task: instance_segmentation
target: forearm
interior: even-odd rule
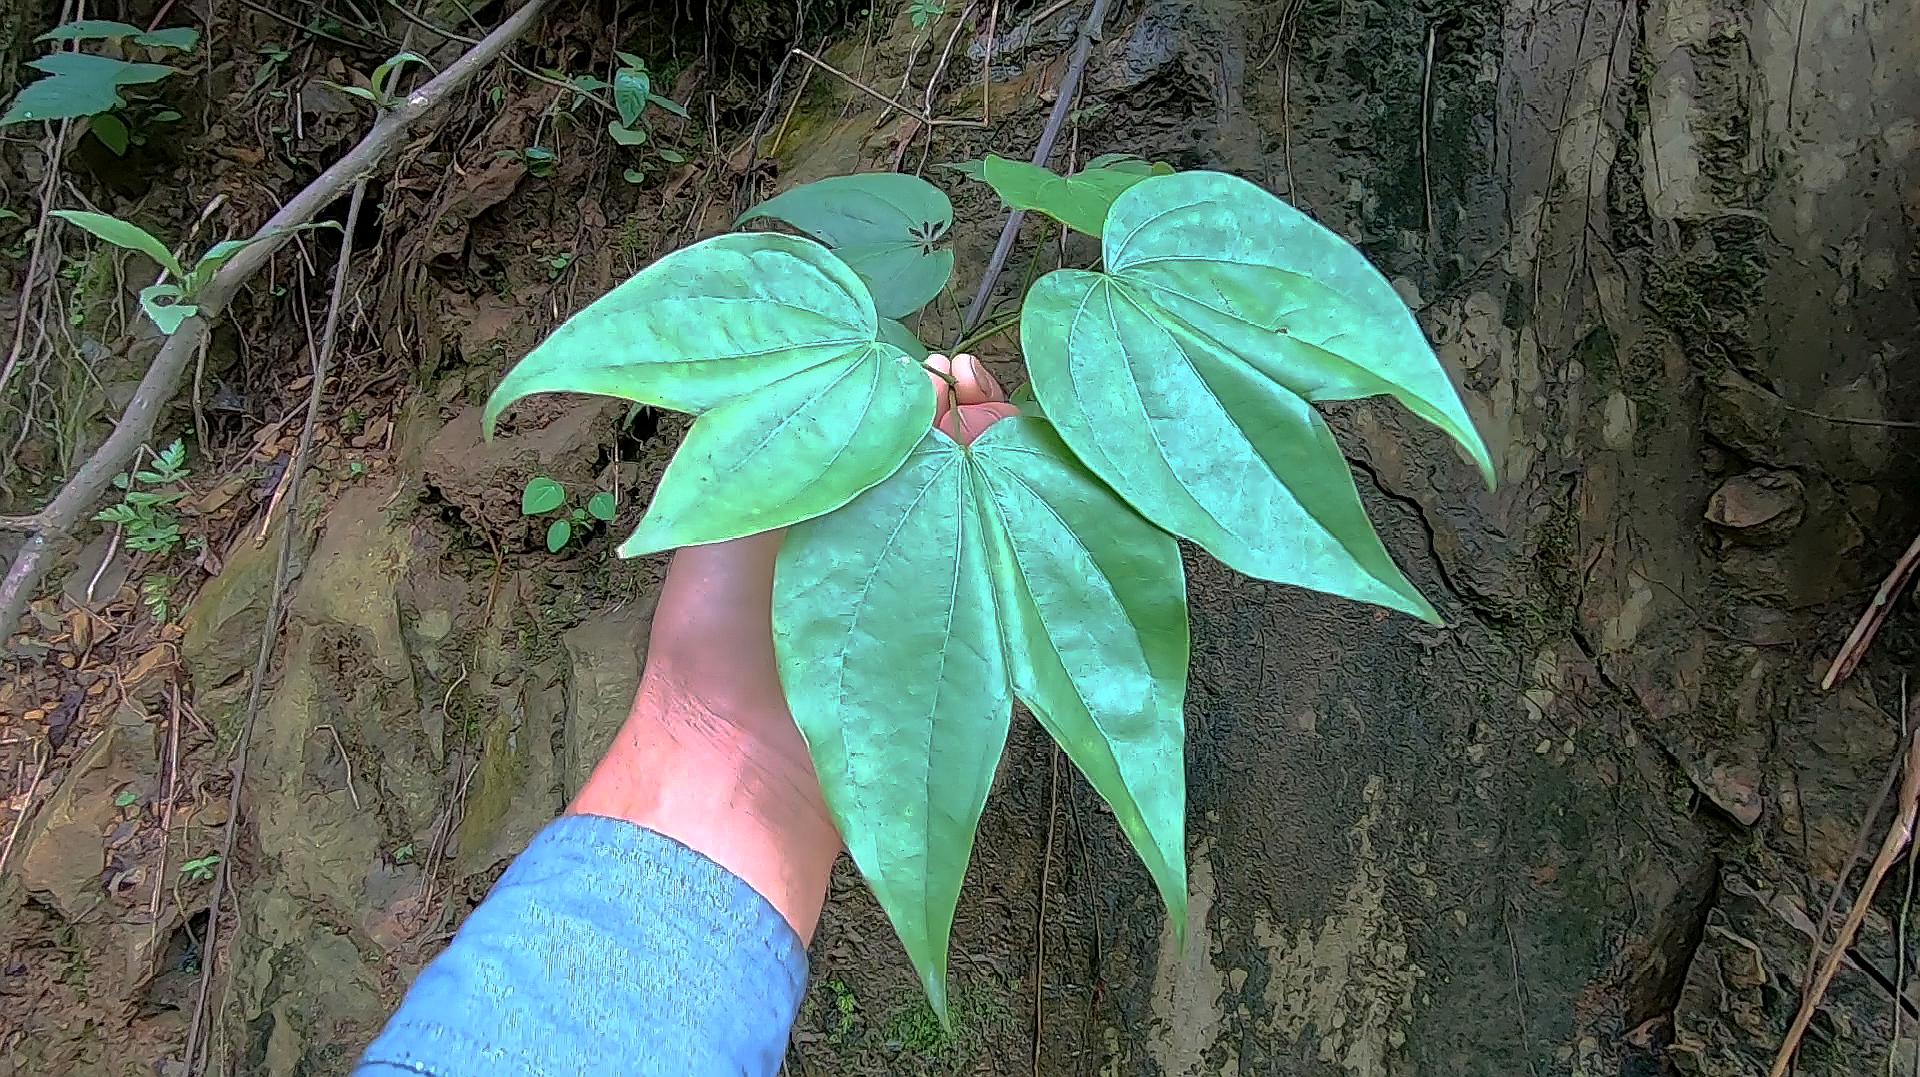
[[[676,552],[655,613],[646,669],[630,717],[568,811],[624,820],[674,839],[738,876],[782,914],[805,944],[816,926],[840,840],[826,812],[804,743],[793,726],[775,675],[770,618],[771,575],[781,536],[775,533]],[[741,675],[743,670],[766,671],[764,676]]]
[[[617,1057],[621,1072],[704,1075],[776,1072],[805,983],[805,945],[816,924],[839,843],[774,675],[768,601],[778,534],[677,553],[657,608],[645,672],[628,720],[564,818],[541,834],[462,927],[453,944],[416,981],[401,1009],[363,1061],[369,1074],[388,1069],[442,1075],[482,1072],[591,1072]]]

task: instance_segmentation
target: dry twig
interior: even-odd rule
[[[1920,568],[1920,535],[1916,537],[1878,588],[1866,610],[1862,613],[1822,681],[1822,688],[1829,690],[1852,673],[1862,659],[1889,612],[1894,598]]]
[[[231,885],[232,857],[252,731],[259,712],[265,682],[284,609],[286,584],[290,571],[302,482],[334,349],[353,248],[353,239],[365,192],[366,180],[362,175],[352,189],[326,322],[318,351],[313,354],[313,366],[303,428],[288,468],[288,515],[283,523],[274,579],[251,679],[234,762],[221,852],[212,893],[194,1019],[190,1028],[186,1057],[194,1062],[194,1072],[205,1072],[206,1041],[200,1037],[214,967],[222,902]]]
[[[255,241],[236,254],[194,298],[202,313],[186,321],[165,341],[133,395],[114,431],[38,514],[9,523],[17,529],[32,528],[0,587],[0,635],[13,631],[50,564],[52,547],[70,534],[109,485],[112,477],[150,436],[158,418],[177,391],[188,363],[216,315],[289,238],[292,228],[311,222],[318,213],[407,142],[413,128],[496,58],[534,22],[549,0],[529,0],[477,45],[380,119],[357,146],[289,201],[255,236]]]
[[[1069,66],[1057,90],[1057,96],[1032,158],[1032,164],[1045,167],[1076,96],[1082,75],[1109,5],[1109,0],[1092,0],[1089,11],[1080,28]],[[1011,210],[976,294],[963,320],[961,330],[963,334],[977,327],[984,314],[994,286],[1007,261],[1024,215],[1021,210]]]
[[[1912,838],[1917,817],[1920,813],[1920,730],[1916,730],[1910,738],[1905,761],[1905,771],[1895,817],[1863,882],[1860,890],[1831,947],[1821,961],[1810,990],[1805,993],[1800,1006],[1769,1071],[1769,1077],[1784,1077],[1802,1039],[1869,910],[1880,885]]]

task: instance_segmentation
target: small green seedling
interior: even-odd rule
[[[222,861],[222,857],[217,854],[211,854],[190,860],[183,863],[180,869],[182,877],[191,882],[207,882],[213,879],[215,870]]]
[[[335,222],[316,222],[238,240],[223,240],[210,247],[189,271],[163,241],[136,224],[111,215],[78,210],[53,210],[50,215],[66,221],[114,245],[147,255],[178,283],[158,283],[144,287],[138,295],[142,309],[163,334],[172,335],[188,317],[198,314],[201,308],[192,301],[226,263],[250,244],[292,231],[341,227]]]
[[[427,66],[431,71],[431,66],[425,58],[413,52],[402,52],[390,58],[378,66],[366,81],[367,86],[346,85],[330,82],[324,84],[343,93],[358,97],[371,103],[382,112],[392,111],[405,102],[405,96],[392,93],[393,83],[400,69],[409,63],[417,63]]]
[[[139,801],[139,794],[129,788],[121,792],[114,798],[114,803],[117,808],[125,809],[134,805]]]
[[[121,91],[127,87],[155,83],[177,72],[165,64],[132,61],[84,52],[60,51],[27,63],[45,76],[23,87],[0,118],[0,126],[39,121],[86,119],[94,136],[117,155],[124,153],[130,141],[141,140],[131,134],[129,123],[112,113],[129,105]],[[137,26],[112,20],[85,19],[68,22],[35,39],[44,43],[118,42],[156,54],[191,51],[199,39],[198,31],[183,27],[144,31]],[[171,110],[161,110],[146,117],[149,122],[167,122],[180,116]]]
[[[912,0],[909,9],[909,16],[915,30],[923,30],[946,13],[944,0]]]
[[[127,548],[143,552],[170,553],[182,542],[180,520],[170,509],[187,495],[183,485],[190,473],[185,464],[185,450],[181,440],[177,439],[155,457],[150,467],[116,475],[112,484],[124,493],[121,503],[100,511],[93,519],[121,526]]]
[[[553,175],[557,157],[552,149],[541,146],[531,146],[516,150],[500,150],[496,156],[503,159],[518,159],[529,173],[537,178],[547,178]]]
[[[400,845],[393,850],[392,857],[395,864],[406,864],[411,862],[415,855],[415,848],[413,843],[409,842]]]
[[[675,102],[652,92],[651,76],[643,59],[631,53],[616,52],[621,65],[616,71],[611,86],[617,118],[608,123],[608,134],[618,145],[630,147],[648,143],[651,131],[641,123],[645,111],[650,105],[683,118],[687,116],[686,110]],[[669,149],[661,148],[656,151],[663,160],[676,163],[685,160],[683,156]]]
[[[269,44],[256,49],[263,61],[257,70],[249,88],[249,94],[256,92],[275,78],[281,68],[291,58],[292,52],[276,44]]]
[[[588,526],[591,521],[610,522],[616,514],[617,503],[613,493],[603,491],[592,494],[584,507],[576,507],[550,522],[546,534],[546,544],[549,552],[557,553],[569,543],[577,528]],[[522,512],[524,516],[541,516],[564,508],[566,499],[565,489],[558,481],[546,476],[536,476],[528,480],[522,492]]]
[[[156,623],[165,624],[170,620],[172,589],[174,577],[166,575],[157,575],[144,578],[141,582],[140,589],[142,603]]]
[[[573,262],[575,255],[570,252],[562,252],[545,259],[549,281],[557,280]]]

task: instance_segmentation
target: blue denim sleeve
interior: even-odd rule
[[[394,1017],[363,1056],[357,1075],[383,1077],[396,1072],[433,1075],[622,1073],[690,1077],[776,1074],[805,985],[807,956],[792,928],[761,896],[732,874],[677,842],[620,820],[569,815],[548,826],[514,862],[443,953],[420,973]]]

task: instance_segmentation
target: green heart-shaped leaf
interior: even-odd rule
[[[754,207],[736,221],[736,226],[764,217],[784,222],[830,245],[868,284],[880,315],[899,319],[921,308],[943,289],[953,269],[953,252],[932,248],[952,225],[952,206],[944,192],[916,176],[897,173],[868,173],[833,177],[797,186]]]
[[[1177,930],[1185,931],[1187,897],[1184,848],[1183,706],[1188,664],[1188,622],[1183,569],[1176,540],[1144,520],[1074,458],[1047,420],[1025,416],[998,421],[971,448],[993,541],[991,564],[1014,690],[1105,800],[1158,886]]]
[[[929,432],[900,469],[845,509],[794,528],[785,536],[776,570],[773,620],[786,698],[810,750],[826,801],[851,855],[893,923],[937,1012],[945,1013],[949,931],[977,826],[1008,731],[1012,701],[986,564],[987,545],[963,451],[943,435]]]
[[[966,449],[930,430],[901,469],[840,511],[792,528],[783,544],[775,581],[774,623],[783,683],[847,847],[895,926],[936,1010],[944,1012],[948,937],[977,823],[1006,735],[1011,693],[1025,701],[1110,805],[1162,891],[1176,924],[1185,923],[1183,720],[1187,646],[1183,577],[1176,543],[1142,519],[1077,462],[1044,420],[1022,417],[1000,421]]]
[[[1141,159],[1111,156],[1096,161],[1078,173],[1064,177],[1037,165],[988,154],[981,168],[982,177],[1010,208],[1041,212],[1084,234],[1100,236],[1110,207],[1122,193],[1149,176],[1151,166]]]
[[[540,515],[561,507],[565,499],[564,487],[554,479],[544,476],[530,478],[523,488],[521,510],[523,515]]]
[[[1086,464],[1145,516],[1251,575],[1372,602],[1435,621],[1435,613],[1394,564],[1368,522],[1341,451],[1310,402],[1389,393],[1457,438],[1490,476],[1491,462],[1446,374],[1390,285],[1345,242],[1252,184],[1221,173],[1195,172],[1144,179],[1115,201],[1107,219],[1104,243],[1108,273],[1057,270],[1034,285],[1022,315],[1022,340],[1038,398],[1064,438]]]
[[[828,250],[806,239],[763,233],[719,236],[673,253],[652,264],[564,323],[505,377],[483,411],[487,431],[507,405],[531,393],[563,391],[592,393],[699,414],[634,535],[620,548],[623,556],[722,540],[789,525],[838,508],[897,469],[932,421],[935,396],[922,369],[893,346],[880,342],[872,300],[858,277]]]

